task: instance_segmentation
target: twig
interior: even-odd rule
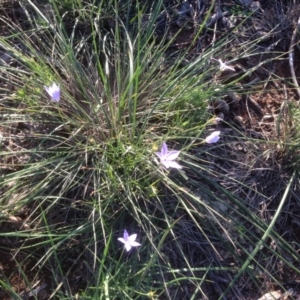
[[[300,16],[297,23],[297,24],[293,32],[289,49],[289,59],[290,69],[292,77],[293,82],[296,88],[296,90],[300,101],[300,90],[296,77],[294,67],[294,44],[297,32],[300,27]]]
[[[246,107],[250,121],[250,123],[252,123],[252,119],[249,109],[248,101],[248,97],[246,94],[246,102],[245,100]]]
[[[261,107],[251,96],[247,95],[247,100],[249,100],[249,103],[256,112],[261,118],[263,115],[263,111]]]

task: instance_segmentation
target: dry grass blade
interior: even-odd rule
[[[294,49],[296,36],[299,31],[300,27],[300,16],[293,32],[290,44],[289,53],[289,59],[290,69],[292,77],[293,82],[295,86],[298,96],[299,99],[297,100],[300,100],[300,87],[299,87],[295,72],[294,65]]]

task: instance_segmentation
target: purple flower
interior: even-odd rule
[[[219,140],[220,131],[214,131],[214,132],[210,134],[210,135],[205,138],[207,139],[205,139],[208,144],[215,143]]]
[[[182,167],[177,162],[173,161],[179,156],[180,152],[181,151],[172,150],[174,151],[169,151],[165,142],[163,142],[162,147],[160,152],[155,152],[155,153],[160,159],[161,164],[162,164],[167,168],[171,167],[172,168],[181,169]]]
[[[138,234],[133,234],[129,236],[127,231],[125,228],[123,235],[123,237],[117,239],[120,241],[124,244],[125,248],[127,251],[127,252],[131,250],[132,247],[136,247],[142,245],[136,242],[135,242],[137,235]]]
[[[50,87],[44,86],[44,87],[46,91],[52,99],[53,102],[59,102],[60,100],[60,87],[55,83],[51,83],[53,84],[49,86]]]

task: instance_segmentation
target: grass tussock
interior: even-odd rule
[[[179,28],[182,17],[190,15],[192,9],[162,0],[147,6],[141,1],[106,2],[52,1],[41,3],[27,1],[15,10],[22,18],[15,19],[8,10],[0,20],[5,29],[1,38],[0,91],[1,120],[0,131],[0,179],[1,235],[0,249],[3,260],[3,273],[0,278],[1,297],[20,299],[31,296],[38,299],[252,299],[278,287],[283,293],[295,286],[284,278],[287,271],[295,282],[299,276],[299,256],[296,237],[299,205],[299,142],[298,109],[287,99],[282,105],[272,136],[252,137],[250,128],[238,126],[233,117],[237,110],[236,98],[231,95],[238,92],[247,104],[238,111],[250,115],[249,105],[259,111],[259,105],[248,97],[262,86],[251,84],[252,74],[274,61],[282,59],[286,53],[260,49],[260,39],[242,40],[245,26],[255,14],[239,15],[236,10],[230,12],[240,20],[231,32],[216,31],[217,26],[214,1],[203,10],[194,10],[193,18]],[[157,155],[165,141],[170,151],[180,151],[179,157],[174,159],[183,169],[165,168]],[[125,228],[131,236],[136,233],[139,246],[127,252],[118,238],[123,237]],[[44,89],[55,83],[60,88],[60,97],[54,99]],[[248,69],[244,62],[259,56],[266,59]],[[220,131],[220,140],[211,143],[206,139],[214,131]],[[177,46],[187,32],[191,34],[188,47]],[[218,58],[231,67],[222,71]],[[292,228],[288,235],[285,230],[286,226]],[[173,20],[168,27],[167,16]],[[260,83],[267,86],[269,78]]]

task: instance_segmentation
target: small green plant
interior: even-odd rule
[[[262,279],[249,267],[251,262],[268,276],[274,276],[253,257],[261,247],[268,249],[260,254],[265,260],[270,252],[292,269],[292,264],[281,256],[281,250],[288,251],[295,261],[300,255],[270,226],[261,220],[245,200],[244,190],[267,201],[267,197],[241,179],[229,178],[223,171],[231,164],[246,165],[243,161],[230,156],[232,152],[226,131],[219,130],[207,108],[212,99],[216,99],[233,85],[222,85],[212,77],[226,67],[220,58],[218,67],[210,63],[212,58],[222,56],[222,50],[229,42],[224,38],[214,47],[210,47],[199,56],[191,58],[186,65],[181,64],[191,49],[180,51],[170,65],[162,67],[167,51],[174,40],[165,37],[160,41],[155,39],[155,25],[165,8],[161,0],[149,6],[137,1],[134,8],[131,2],[104,1],[84,3],[80,1],[49,2],[47,9],[29,1],[31,19],[24,23],[25,31],[15,24],[11,24],[9,36],[0,38],[0,46],[11,54],[13,66],[0,66],[4,94],[2,122],[3,136],[0,141],[2,149],[0,156],[3,174],[0,185],[3,221],[23,210],[27,220],[17,232],[1,232],[1,236],[18,240],[14,245],[22,255],[22,259],[16,259],[22,277],[33,292],[26,268],[30,257],[30,270],[35,274],[32,282],[40,280],[45,272],[49,297],[61,299],[135,299],[182,299],[182,285],[190,285],[190,299],[207,298],[203,285],[208,287],[212,281],[211,272],[236,273],[232,285],[246,273],[257,288],[261,286]],[[10,278],[1,279],[0,283],[11,297],[21,297],[9,286]],[[237,130],[231,130],[236,139],[246,143],[246,138]],[[278,243],[278,253],[267,242],[268,236]],[[197,37],[204,29],[207,16],[202,25],[197,28]],[[22,43],[23,49],[15,47],[15,39]],[[217,297],[224,297],[232,292],[228,289]],[[249,44],[241,46],[241,51],[249,48]],[[252,152],[259,156],[254,144]],[[235,294],[240,288],[232,286]]]
[[[241,6],[242,5],[235,5],[230,8],[230,14],[234,16],[242,17],[246,17],[246,18],[251,16],[252,15],[252,11],[246,8]]]

